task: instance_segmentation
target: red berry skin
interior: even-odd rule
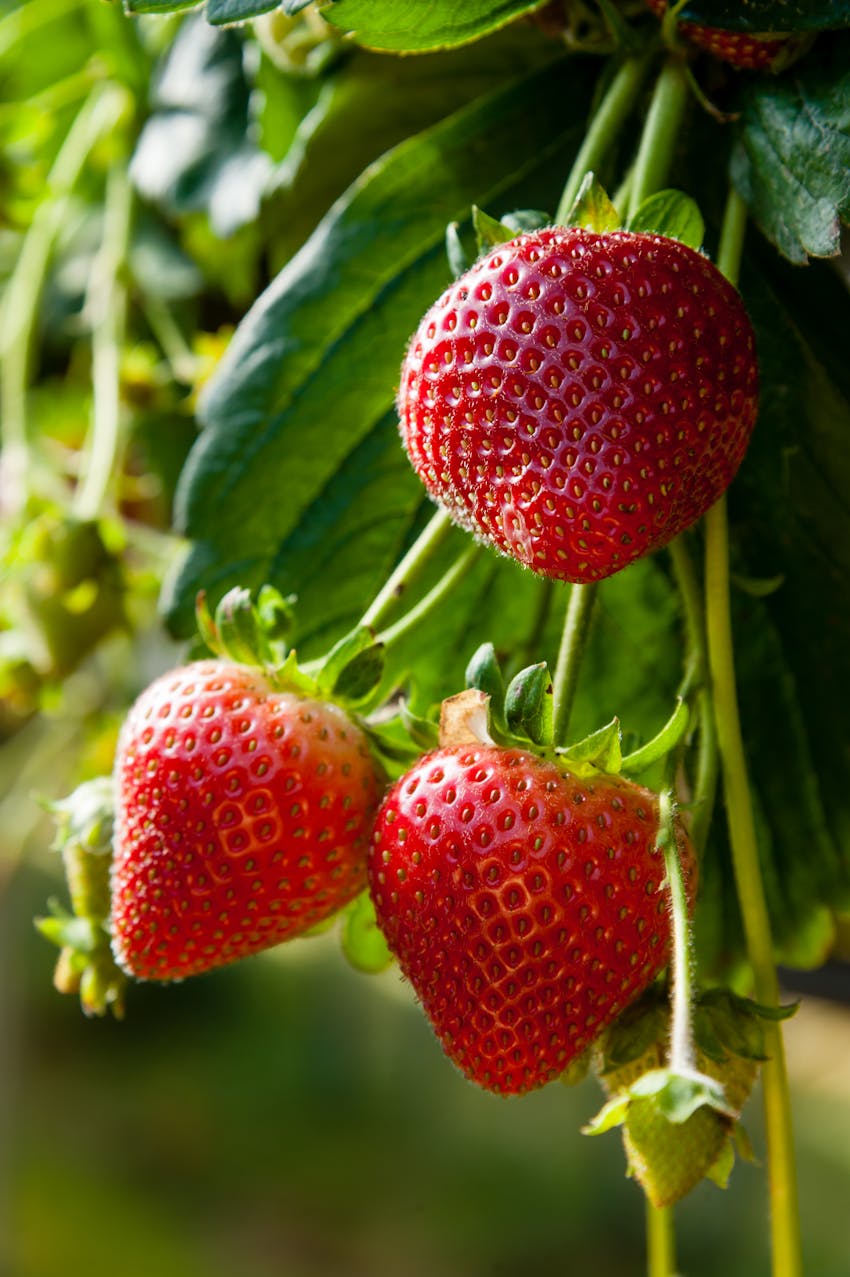
[[[738,293],[708,259],[674,239],[622,231],[601,234],[580,229],[552,228],[526,233],[488,253],[448,289],[425,316],[410,343],[402,369],[398,402],[402,436],[414,468],[430,493],[463,526],[545,577],[584,583],[604,578],[666,544],[705,513],[729,485],[744,455],[757,414],[758,378],[754,334]]]
[[[783,35],[739,32],[704,26],[690,22],[681,22],[678,26],[679,32],[687,39],[716,58],[738,69],[755,70],[768,69],[785,50],[788,37]],[[663,17],[667,9],[667,0],[646,0],[647,4],[658,17]]]
[[[116,830],[112,877],[112,926],[115,957],[126,972],[145,980],[177,980],[218,967],[296,936],[337,911],[365,887],[367,846],[382,787],[362,731],[337,707],[299,696],[274,692],[259,670],[209,659],[173,671],[156,680],[135,702],[122,728],[115,762]]]
[[[648,986],[669,959],[670,931],[663,854],[657,849],[658,801],[652,792],[613,776],[581,780],[547,761],[515,748],[454,746],[427,755],[389,791],[379,811],[369,861],[369,881],[379,924],[446,1052],[467,1077],[486,1089],[506,1095],[523,1093],[553,1080]],[[677,831],[680,853],[689,876],[694,864],[684,832]]]

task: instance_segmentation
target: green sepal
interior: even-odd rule
[[[395,960],[377,923],[374,906],[368,892],[362,892],[343,912],[342,919],[341,942],[344,955],[355,969],[366,974],[377,974],[387,969]]]
[[[656,762],[671,752],[682,740],[688,729],[690,714],[689,707],[680,697],[671,716],[656,736],[637,749],[631,752],[622,759],[621,772],[628,774],[638,774],[646,770]]]
[[[622,763],[620,719],[615,717],[611,722],[581,740],[565,748],[557,748],[556,753],[560,761],[568,768],[580,770],[587,766],[616,775],[620,770]]]
[[[553,738],[553,687],[548,665],[543,661],[520,671],[511,681],[505,693],[505,718],[509,732],[524,737],[538,745],[550,745]]]
[[[651,1100],[654,1108],[660,1116],[673,1125],[683,1125],[699,1108],[708,1107],[725,1116],[733,1118],[737,1116],[728,1103],[722,1085],[708,1075],[696,1072],[680,1073],[665,1067],[652,1069],[638,1077],[631,1085],[618,1091],[583,1129],[583,1133],[593,1135],[599,1134],[625,1122],[632,1101]]]
[[[730,582],[735,588],[748,595],[755,598],[766,598],[773,594],[782,587],[786,579],[784,574],[766,578],[750,577],[735,573],[730,573]]]
[[[385,662],[383,645],[375,642],[374,632],[366,626],[358,626],[338,642],[324,660],[316,677],[318,691],[332,699],[352,705],[361,705],[378,686],[383,675]]]
[[[416,714],[410,709],[407,703],[403,701],[400,711],[401,719],[410,738],[414,744],[424,750],[429,751],[437,748],[439,744],[439,725],[432,720]]]
[[[678,241],[695,250],[700,250],[704,241],[705,227],[704,220],[698,206],[692,198],[676,190],[664,190],[647,197],[628,220],[626,229],[636,233],[661,235]]]
[[[538,230],[551,224],[552,217],[544,211],[537,209],[518,209],[505,214],[502,219],[502,225],[508,228],[514,236],[530,231]]]
[[[698,1045],[714,1058],[721,1058],[717,1053],[718,1044],[723,1052],[748,1060],[762,1062],[767,1058],[762,1024],[764,1020],[776,1022],[789,1018],[797,1010],[797,1004],[780,1007],[767,1007],[723,989],[713,989],[701,995],[695,1007],[694,1029]]]
[[[467,272],[471,264],[460,236],[458,221],[447,223],[445,235],[445,243],[446,253],[450,268],[454,278],[458,278]]]
[[[565,221],[568,226],[581,228],[599,233],[607,233],[621,228],[622,220],[609,195],[596,178],[593,172],[587,172]]]
[[[288,639],[294,624],[293,599],[284,598],[273,586],[264,585],[259,592],[256,604],[252,601],[250,591],[241,587],[234,587],[223,596],[216,606],[214,616],[210,611],[203,590],[196,597],[196,624],[200,635],[207,647],[216,654],[241,664],[267,668],[280,666],[286,659]]]
[[[608,1030],[600,1042],[599,1061],[599,1076],[604,1080],[607,1073],[615,1072],[633,1061],[640,1059],[656,1043],[666,1041],[668,1031],[669,1009],[667,1000],[654,989],[648,994],[626,1009]]]
[[[705,1177],[709,1179],[718,1187],[724,1190],[728,1187],[728,1182],[735,1163],[735,1148],[731,1139],[725,1139],[722,1144],[720,1152],[717,1158],[705,1172]]]
[[[48,900],[49,916],[34,919],[34,924],[39,933],[59,948],[67,947],[83,955],[90,955],[103,946],[105,937],[108,943],[109,933],[103,922],[87,917],[80,917],[69,913],[54,899]]]
[[[572,1087],[582,1082],[588,1074],[592,1060],[592,1050],[588,1049],[574,1059],[560,1075],[559,1080],[563,1085]]]
[[[276,690],[307,696],[316,696],[318,691],[315,678],[299,666],[296,654],[293,649],[287,655],[282,664],[272,670],[267,670],[266,673]]]
[[[581,1133],[590,1136],[600,1135],[623,1124],[626,1118],[630,1101],[630,1097],[627,1091],[620,1091],[607,1101],[592,1119],[581,1128]]]
[[[506,226],[503,222],[496,220],[477,206],[473,205],[471,211],[473,228],[475,232],[478,247],[479,255],[486,253],[491,249],[515,238],[516,232]]]
[[[488,728],[493,739],[500,743],[509,743],[511,735],[505,715],[505,705],[506,691],[503,675],[494,646],[490,641],[481,645],[472,656],[466,668],[465,675],[466,686],[481,691],[489,697],[488,716]]]

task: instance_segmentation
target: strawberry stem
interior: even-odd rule
[[[688,85],[681,60],[671,56],[658,77],[637,153],[629,193],[629,217],[634,214],[646,198],[663,187],[670,169],[679,129],[688,97]]]
[[[22,507],[31,488],[30,453],[27,425],[27,386],[31,353],[40,299],[56,238],[67,222],[70,197],[92,148],[107,129],[112,127],[121,105],[121,91],[114,85],[97,85],[85,101],[74,119],[47,177],[46,189],[48,193],[36,211],[6,289],[0,324],[0,411],[3,420],[5,483],[8,500]]]
[[[473,543],[465,550],[431,590],[408,612],[392,625],[378,634],[375,639],[387,650],[393,646],[419,625],[431,611],[438,607],[466,574],[473,563],[483,551],[483,546]]]
[[[556,746],[566,744],[566,735],[577,688],[580,669],[587,641],[597,589],[596,583],[572,584],[566,611],[564,627],[553,683],[553,742]]]
[[[375,629],[382,623],[395,604],[409,589],[412,582],[433,554],[445,540],[453,525],[447,512],[439,508],[413,544],[400,561],[361,618],[360,626]]]
[[[749,959],[752,967],[756,999],[763,1005],[777,1007],[779,993],[769,917],[760,868],[752,798],[748,780],[736,688],[729,588],[728,528],[725,497],[720,499],[705,517],[706,555],[705,579],[708,649],[715,720],[723,778],[734,873]],[[800,1277],[802,1270],[799,1217],[788,1082],[781,1026],[770,1019],[764,1025],[767,1058],[762,1072],[767,1144],[774,1277]],[[746,206],[736,191],[729,192],[717,264],[731,282],[737,283],[746,223]]]
[[[671,1207],[654,1207],[647,1197],[646,1202],[647,1267],[648,1277],[673,1277],[676,1271],[675,1242],[673,1227],[673,1213]]]
[[[587,173],[596,170],[609,151],[622,126],[634,109],[634,103],[650,66],[652,51],[625,60],[618,70],[594,115],[574,162],[562,194],[555,216],[555,224],[566,224],[580,187]]]
[[[716,734],[710,695],[707,690],[708,674],[708,658],[705,633],[705,617],[700,583],[684,535],[680,535],[668,547],[675,579],[683,609],[687,639],[687,653],[683,678],[679,688],[679,696],[693,700],[698,728],[698,748],[689,832],[697,852],[704,848],[713,811],[719,774],[719,763]]]
[[[105,201],[102,244],[94,263],[86,304],[91,319],[93,398],[92,426],[83,470],[84,477],[74,496],[73,511],[81,519],[93,519],[103,513],[119,467],[122,450],[120,387],[120,358],[126,317],[127,291],[121,277],[128,251],[132,222],[133,194],[126,168],[120,161],[109,172]]]
[[[692,1019],[692,950],[687,896],[675,829],[675,806],[672,793],[668,788],[659,795],[659,824],[657,844],[663,851],[671,907],[672,935],[671,971],[672,981],[669,1067],[674,1073],[685,1074],[696,1072],[696,1064]]]

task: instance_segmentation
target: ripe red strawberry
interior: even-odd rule
[[[614,776],[581,779],[519,748],[460,745],[438,750],[426,756],[390,790],[378,814],[369,862],[369,879],[379,925],[424,1008],[447,1054],[470,1079],[490,1090],[508,1094],[523,1093],[556,1077],[645,989],[668,960],[670,932],[662,853],[657,850],[658,802],[652,792]],[[680,853],[690,862],[691,851],[684,833],[678,830]]]
[[[769,68],[786,48],[788,37],[774,33],[753,33],[732,31],[705,26],[690,22],[680,22],[677,29],[683,36],[718,59],[740,69],[759,70]],[[667,0],[645,0],[656,16],[663,17],[668,7]]]
[[[116,830],[112,885],[113,946],[120,965],[138,978],[163,980],[185,977],[220,966],[300,934],[347,903],[365,886],[365,858],[372,821],[380,796],[379,775],[362,731],[337,707],[295,695],[274,692],[259,670],[211,659],[178,669],[156,680],[135,703],[123,727],[116,759]]]
[[[412,339],[402,370],[398,403],[403,438],[413,464],[431,495],[445,506],[456,521],[544,576],[583,583],[603,578],[663,545],[700,518],[725,490],[743,458],[756,417],[758,381],[753,332],[738,293],[705,257],[679,242],[655,235],[553,228],[526,233],[490,252],[449,288],[426,315]]]

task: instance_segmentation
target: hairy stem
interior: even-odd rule
[[[383,622],[396,603],[409,589],[413,581],[431,557],[444,542],[453,525],[448,514],[442,509],[438,509],[416,540],[401,560],[362,617],[360,623],[364,627],[375,629]]]
[[[665,65],[658,78],[642,135],[634,167],[629,194],[629,217],[634,214],[646,198],[663,187],[670,169],[677,138],[688,96],[688,84],[680,58],[673,57]]]
[[[84,477],[75,494],[73,510],[81,519],[95,519],[111,499],[114,481],[120,465],[123,439],[120,397],[120,356],[126,319],[127,293],[121,277],[126,261],[132,221],[133,196],[126,168],[119,162],[109,173],[105,202],[102,245],[93,266],[87,304],[91,320],[92,340],[93,417],[84,469]]]
[[[474,543],[465,550],[431,590],[407,613],[392,625],[378,634],[376,639],[387,649],[395,645],[412,630],[416,628],[434,609],[442,604],[444,600],[464,577],[474,562],[483,551],[482,547]]]
[[[607,155],[621,128],[633,110],[635,102],[649,68],[652,55],[644,53],[640,56],[626,59],[617,72],[594,115],[566,182],[555,216],[555,224],[565,224],[584,178],[589,171],[594,171]]]
[[[596,583],[572,584],[567,606],[563,633],[554,676],[553,703],[553,738],[555,746],[564,744],[577,688],[580,669],[586,645],[597,588]]]
[[[687,896],[675,831],[675,807],[672,792],[666,788],[659,797],[659,822],[658,845],[662,848],[671,903],[672,937],[671,969],[672,981],[669,1067],[677,1074],[692,1072],[696,1069],[692,1019],[693,986],[690,925]]]
[[[728,528],[725,497],[706,514],[706,560],[705,577],[708,649],[713,701],[736,886],[757,1001],[769,1006],[777,1005],[779,993],[769,917],[759,861],[753,806],[742,737],[735,676],[729,585]],[[774,1277],[800,1277],[802,1270],[799,1218],[789,1091],[781,1026],[768,1020],[764,1026],[767,1057],[762,1072],[767,1144]],[[737,282],[747,212],[740,197],[731,191],[727,205],[717,263],[733,284]]]
[[[676,1271],[675,1242],[673,1227],[673,1213],[671,1207],[654,1207],[647,1199],[646,1206],[647,1259],[647,1277],[673,1277]]]

